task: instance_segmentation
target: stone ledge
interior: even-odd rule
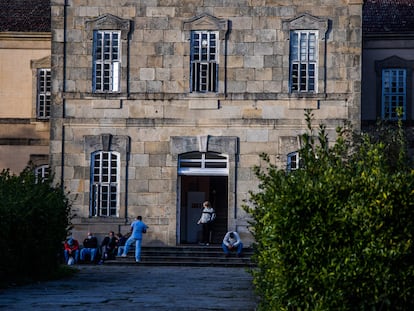
[[[219,107],[219,101],[216,99],[196,99],[198,100],[193,99],[195,100],[190,100],[188,101],[188,105],[189,109],[212,109],[217,110]]]

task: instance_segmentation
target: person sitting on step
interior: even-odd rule
[[[237,257],[241,257],[242,255],[243,244],[238,233],[235,231],[231,231],[227,232],[223,240],[222,246],[223,252],[224,250],[225,257],[229,257],[231,251],[236,251]]]

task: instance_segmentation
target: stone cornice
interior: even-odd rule
[[[50,32],[0,32],[0,40],[7,40],[34,41],[40,41],[51,40],[52,36]]]

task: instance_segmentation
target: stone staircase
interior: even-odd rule
[[[252,267],[251,257],[253,253],[253,248],[244,248],[242,257],[238,258],[234,252],[226,259],[220,245],[198,246],[200,245],[186,245],[187,246],[164,247],[148,246],[142,247],[141,258],[139,265],[154,266],[196,266],[200,267],[204,266],[227,267]],[[118,257],[114,260],[106,260],[104,265],[138,265],[135,261],[134,254],[135,250],[131,247],[127,257]]]

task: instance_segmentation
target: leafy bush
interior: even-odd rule
[[[62,246],[62,242],[66,237],[69,221],[70,205],[61,188],[52,186],[50,179],[37,183],[32,169],[28,168],[18,176],[12,174],[7,170],[3,170],[0,174],[0,227],[2,231],[0,242],[1,255],[0,260],[0,277],[3,281],[21,279],[39,279],[55,272],[59,264],[59,256]]]
[[[270,164],[267,155],[262,155],[268,164],[265,168],[256,167],[255,172],[260,182],[259,191],[251,194],[250,207],[245,207],[253,217],[252,232],[256,241],[256,252],[253,258],[258,268],[252,272],[257,293],[261,297],[260,310],[408,310],[414,308],[414,254],[413,249],[414,221],[414,174],[408,163],[402,129],[388,131],[389,135],[380,139],[367,135],[353,135],[347,127],[338,129],[338,137],[334,146],[328,148],[328,141],[324,126],[320,126],[316,142],[310,121],[312,117],[309,111],[306,115],[309,132],[302,136],[303,147],[300,151],[303,168],[289,173]]]

